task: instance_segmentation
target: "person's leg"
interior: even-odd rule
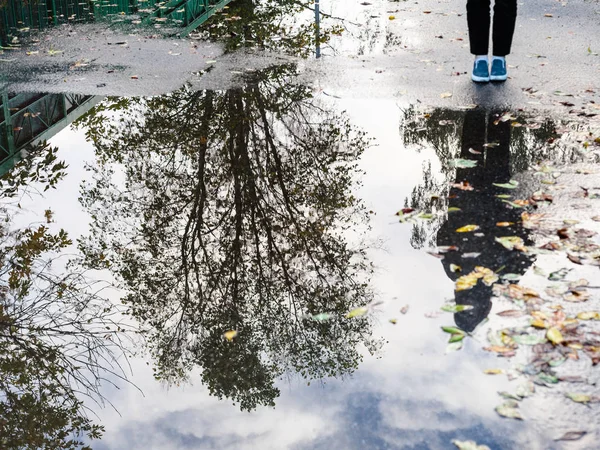
[[[495,0],[493,24],[493,55],[495,56],[504,57],[510,53],[514,33],[517,14],[517,0]]]
[[[489,48],[490,13],[490,0],[467,0],[467,19],[469,35],[470,47],[471,53],[475,55],[487,55]]]

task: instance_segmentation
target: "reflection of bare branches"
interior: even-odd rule
[[[308,89],[288,83],[289,67],[276,67],[259,76],[258,82],[222,93],[182,91],[145,101],[125,111],[122,124],[92,126],[88,134],[97,146],[99,160],[125,164],[106,164],[97,170],[95,185],[87,187],[83,201],[95,218],[92,236],[81,245],[92,261],[102,254],[130,291],[125,303],[144,326],[157,359],[157,377],[171,381],[184,376],[195,365],[202,367],[202,378],[214,395],[235,399],[247,410],[259,404],[272,404],[278,393],[273,381],[285,371],[293,371],[311,379],[352,372],[360,359],[356,346],[368,338],[369,326],[366,320],[349,321],[341,318],[350,308],[370,302],[370,292],[366,284],[369,268],[362,248],[352,249],[342,234],[368,218],[360,203],[351,194],[357,159],[365,146],[365,138],[344,120],[313,104]],[[304,315],[328,312],[339,318],[323,323],[304,320]],[[240,333],[233,343],[223,342],[222,333],[233,328]],[[113,171],[124,173],[125,186],[114,181]],[[93,113],[87,119],[87,124],[100,123]],[[100,105],[97,115],[108,105]]]
[[[0,448],[73,448],[83,445],[82,441],[100,437],[103,428],[89,421],[86,412],[92,411],[81,401],[86,398],[102,406],[106,400],[100,393],[100,385],[126,379],[126,373],[120,359],[125,345],[120,311],[100,295],[104,286],[92,281],[85,271],[79,270],[73,260],[69,265],[58,256],[71,242],[63,229],[54,235],[46,224],[33,224],[21,230],[13,230],[13,214],[9,213],[10,202],[0,212],[5,217],[0,232],[0,358]],[[19,163],[2,181],[9,186],[1,192],[4,197],[21,199],[35,191],[28,183],[54,186],[64,174],[64,164],[57,162],[54,149],[44,146],[33,156]],[[45,211],[45,222],[52,222],[52,211]]]

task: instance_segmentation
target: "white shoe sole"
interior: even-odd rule
[[[490,80],[493,81],[506,81],[507,79],[507,75],[502,75],[504,76],[490,76]]]
[[[473,76],[471,77],[474,82],[488,82],[490,81],[490,77],[480,77],[475,75],[471,75]]]

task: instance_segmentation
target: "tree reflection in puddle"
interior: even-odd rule
[[[267,70],[243,87],[223,92],[182,90],[152,99],[107,100],[79,122],[95,145],[99,165],[93,169],[95,182],[86,185],[81,199],[93,218],[91,235],[80,243],[90,265],[111,269],[129,292],[123,300],[147,337],[156,365],[155,378],[173,383],[185,380],[193,369],[201,369],[200,377],[215,397],[232,399],[247,411],[259,405],[273,405],[280,393],[274,381],[289,371],[310,380],[351,374],[361,361],[360,344],[375,352],[381,342],[372,340],[369,317],[345,318],[345,313],[373,301],[369,285],[370,264],[365,255],[365,243],[348,241],[346,230],[359,231],[368,227],[368,214],[351,192],[357,176],[357,161],[368,142],[343,116],[336,116],[313,100],[310,89],[289,83],[295,67],[285,66]],[[239,333],[230,342],[222,335],[230,329]]]

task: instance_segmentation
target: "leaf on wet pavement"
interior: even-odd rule
[[[524,420],[518,408],[518,403],[513,401],[508,401],[496,407],[495,409],[498,414],[503,417],[516,419],[519,420]]]

